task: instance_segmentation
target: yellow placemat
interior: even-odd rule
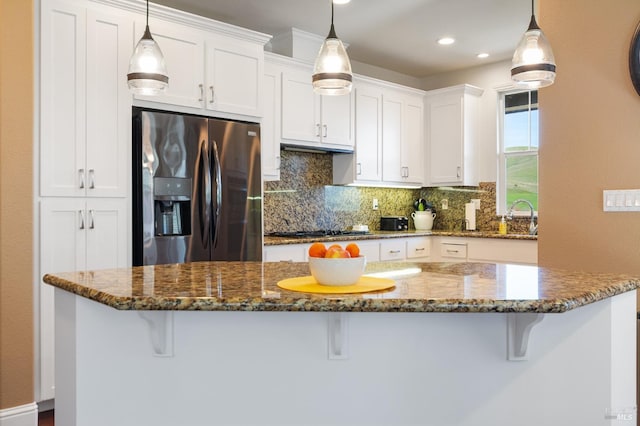
[[[288,290],[299,292],[334,294],[362,293],[366,292],[383,290],[393,288],[396,282],[392,279],[362,276],[356,284],[345,286],[330,286],[318,284],[312,276],[305,276],[282,280],[277,283],[278,287]]]

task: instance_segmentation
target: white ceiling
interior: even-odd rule
[[[531,10],[530,0],[352,0],[347,5],[335,5],[334,23],[338,37],[349,44],[348,53],[352,60],[392,70],[414,77],[423,77],[444,72],[510,59],[521,36],[528,26]],[[331,16],[330,0],[153,0],[160,4],[272,35],[281,34],[293,27],[308,32],[324,36],[328,33]],[[454,37],[457,42],[450,46],[441,46],[436,43],[437,39],[445,35]],[[489,58],[482,60],[475,57],[480,52],[490,53]]]

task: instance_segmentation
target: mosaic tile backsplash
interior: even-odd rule
[[[341,186],[332,186],[332,155],[324,154],[281,151],[281,181],[265,182],[264,189],[264,232],[308,231],[322,229],[340,230],[351,229],[352,225],[363,224],[368,225],[370,230],[379,230],[380,216],[409,216],[414,211],[413,202],[422,197],[434,206],[436,213],[433,229],[437,230],[458,231],[462,230],[464,215],[464,204],[475,198],[481,198],[481,209],[477,213],[477,230],[489,232],[498,230],[499,217],[496,216],[495,193],[495,183],[480,183],[479,187],[463,187],[403,189]],[[509,232],[527,232],[528,220],[515,219],[509,222]],[[373,198],[378,199],[379,210],[372,210]],[[441,210],[442,199],[448,200],[448,210]],[[413,228],[413,220],[409,219],[410,228]]]

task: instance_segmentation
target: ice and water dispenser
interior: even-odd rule
[[[172,178],[156,177],[154,180],[154,218],[155,236],[170,236],[191,235],[191,202],[192,180],[188,178]]]

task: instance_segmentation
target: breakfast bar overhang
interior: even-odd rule
[[[636,290],[640,280],[626,275],[580,273],[522,265],[466,263],[371,263],[365,274],[395,279],[395,287],[386,291],[347,295],[299,293],[281,289],[277,284],[281,279],[309,275],[307,263],[201,262],[46,275],[43,281],[55,287],[56,334],[56,423],[69,426],[134,425],[593,425],[634,424],[636,395]]]

